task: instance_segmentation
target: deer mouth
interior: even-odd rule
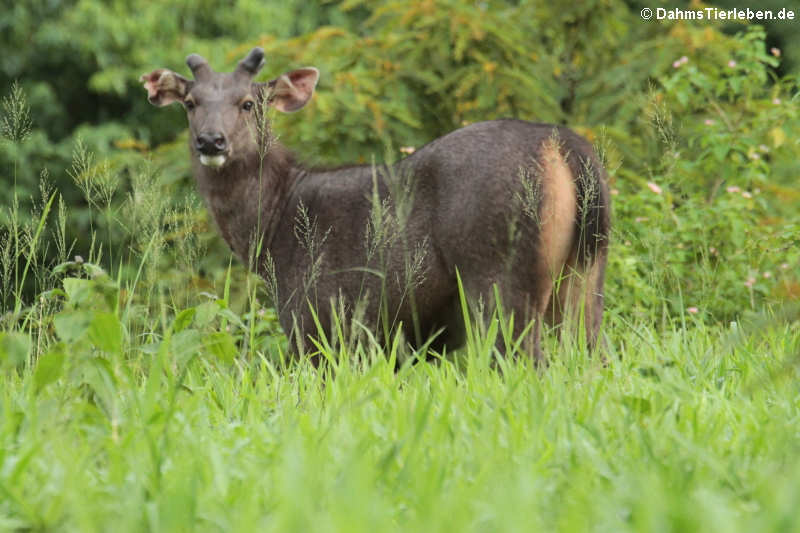
[[[216,168],[221,167],[227,161],[227,156],[225,153],[212,155],[200,154],[199,159],[201,164],[205,166]]]

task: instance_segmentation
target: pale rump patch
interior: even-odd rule
[[[540,253],[554,282],[560,275],[573,247],[576,229],[577,193],[571,170],[561,154],[556,141],[548,141],[543,147],[540,163],[542,167],[541,180],[543,192],[542,204],[540,210]]]

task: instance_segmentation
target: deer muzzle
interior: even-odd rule
[[[225,162],[227,158],[228,148],[228,143],[223,134],[218,132],[204,132],[197,135],[195,146],[199,154],[200,163],[207,166],[217,167],[222,166]]]

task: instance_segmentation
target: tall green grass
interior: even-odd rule
[[[0,528],[27,530],[132,531],[236,530],[241,531],[657,531],[787,531],[799,529],[795,503],[800,499],[800,453],[796,356],[800,347],[800,333],[782,325],[759,331],[694,326],[659,332],[612,317],[608,326],[611,362],[607,368],[575,347],[547,346],[555,356],[546,371],[537,371],[530,360],[520,357],[495,363],[470,347],[454,360],[396,366],[375,347],[353,354],[325,353],[331,364],[316,370],[306,359],[280,366],[261,353],[254,358],[228,357],[221,332],[204,341],[182,334],[197,325],[183,316],[173,321],[158,344],[134,346],[136,341],[124,335],[111,314],[93,317],[86,341],[78,340],[13,370],[5,369],[0,399]]]

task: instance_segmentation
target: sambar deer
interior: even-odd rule
[[[357,165],[331,170],[305,168],[269,132],[265,109],[294,113],[308,103],[318,82],[319,70],[311,67],[290,71],[264,84],[252,81],[264,64],[264,50],[255,47],[231,73],[216,73],[199,54],[186,58],[194,80],[162,68],[141,77],[151,103],[159,107],[178,102],[185,107],[189,121],[191,153],[197,185],[230,248],[269,282],[282,328],[300,344],[319,332],[311,310],[329,334],[334,314],[342,310],[384,341],[399,326],[414,347],[434,338],[432,346],[455,348],[465,341],[458,277],[468,300],[487,312],[499,303],[508,318],[513,312],[514,336],[541,362],[540,323],[560,324],[565,316],[581,317],[589,348],[596,344],[603,310],[603,287],[610,223],[606,173],[589,142],[565,127],[508,119],[473,123],[426,144],[392,166]]]

